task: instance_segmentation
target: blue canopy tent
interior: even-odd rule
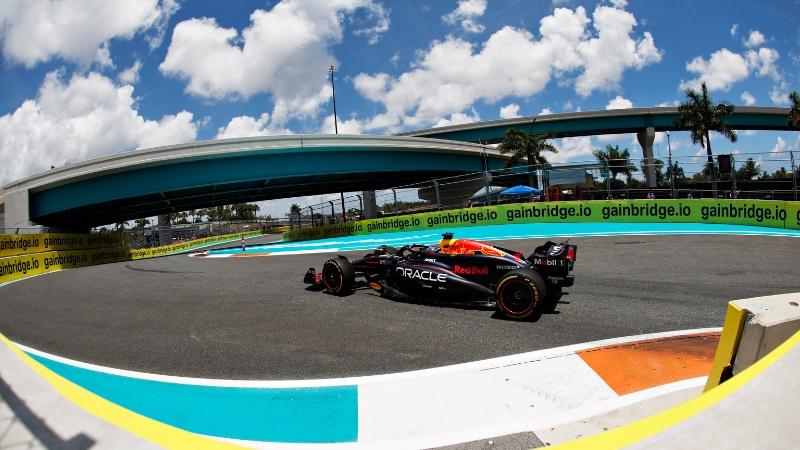
[[[504,190],[499,194],[504,195],[531,195],[529,194],[537,195],[541,195],[542,191],[538,189],[522,185],[518,185]]]

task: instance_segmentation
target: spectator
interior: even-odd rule
[[[693,191],[690,191],[688,195],[687,194],[687,199],[691,199],[695,198],[693,196]]]
[[[472,208],[473,206],[473,204],[471,200],[469,200],[466,206],[468,207],[466,208]]]
[[[648,200],[655,199],[655,196],[652,189],[651,188],[647,194],[647,198]]]
[[[607,196],[607,200],[614,200],[613,196],[614,195],[610,194]]]

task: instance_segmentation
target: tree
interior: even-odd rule
[[[528,170],[530,178],[530,185],[533,186],[533,166],[538,164],[543,165],[549,163],[542,152],[546,152],[558,153],[557,147],[546,141],[558,137],[555,131],[548,131],[541,133],[531,134],[536,118],[532,122],[528,133],[512,128],[507,130],[503,140],[497,149],[502,154],[512,153],[510,157],[504,164],[504,172],[527,158]]]
[[[652,164],[654,166],[656,178],[656,184],[664,184],[666,176],[663,171],[665,164],[663,160],[655,158]],[[641,172],[645,172],[646,168],[645,164],[645,160],[641,160],[640,165]]]
[[[800,98],[796,90],[789,95],[789,97],[792,103],[788,117],[788,126],[795,128],[800,128]]]
[[[669,180],[674,172],[674,181],[682,181],[686,179],[685,173],[683,168],[679,166],[677,161],[673,163],[672,168],[667,167],[666,178]]]
[[[138,227],[142,228],[149,224],[150,224],[150,220],[146,218],[135,219],[135,227]]]
[[[701,85],[701,94],[691,89],[686,89],[685,94],[688,101],[679,105],[678,110],[679,117],[673,121],[673,126],[690,131],[690,139],[695,144],[699,144],[707,151],[707,162],[708,168],[707,172],[710,176],[715,198],[717,194],[717,189],[713,158],[710,142],[710,131],[716,131],[734,143],[738,140],[736,132],[725,121],[726,117],[732,116],[735,108],[729,103],[724,101],[714,106],[704,81]]]
[[[630,152],[627,148],[620,153],[618,145],[613,147],[610,144],[606,146],[606,150],[602,150],[598,149],[593,151],[593,155],[601,162],[606,162],[613,178],[616,179],[619,174],[625,174],[627,179],[630,180],[633,172],[637,172],[639,170],[630,162]]]
[[[290,208],[290,214],[293,215],[300,215],[301,211],[301,209],[299,205],[297,204],[292,204]]]
[[[756,177],[760,175],[762,171],[760,166],[752,159],[754,158],[748,158],[744,164],[737,170],[737,178],[743,180],[751,180]]]

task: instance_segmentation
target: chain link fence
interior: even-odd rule
[[[715,156],[709,165],[707,156],[682,156],[653,158],[649,161],[638,159],[597,161],[591,160],[565,163],[515,167],[508,170],[486,171],[402,186],[375,192],[378,217],[509,203],[565,200],[646,199],[651,194],[656,198],[725,198],[783,200],[797,200],[798,161],[796,151],[761,153],[739,153]],[[292,216],[293,226],[310,227],[363,219],[366,202],[362,193],[303,207],[300,214]],[[507,195],[502,192],[511,187],[521,185],[538,189],[528,194]],[[648,188],[645,173],[651,169],[656,187]],[[715,190],[711,174],[716,182]]]

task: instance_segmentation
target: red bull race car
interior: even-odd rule
[[[452,233],[445,233],[438,246],[412,244],[397,248],[382,245],[360,259],[351,261],[341,256],[326,261],[320,273],[311,267],[305,275],[304,281],[336,295],[347,295],[357,287],[356,277],[363,277],[369,287],[384,296],[397,299],[424,299],[445,303],[487,305],[494,303],[498,310],[513,319],[524,319],[540,309],[548,298],[555,298],[562,289],[573,285],[575,277],[568,272],[573,270],[577,248],[565,242],[559,244],[549,241],[538,247],[526,258],[521,253],[469,239],[454,239]]]

